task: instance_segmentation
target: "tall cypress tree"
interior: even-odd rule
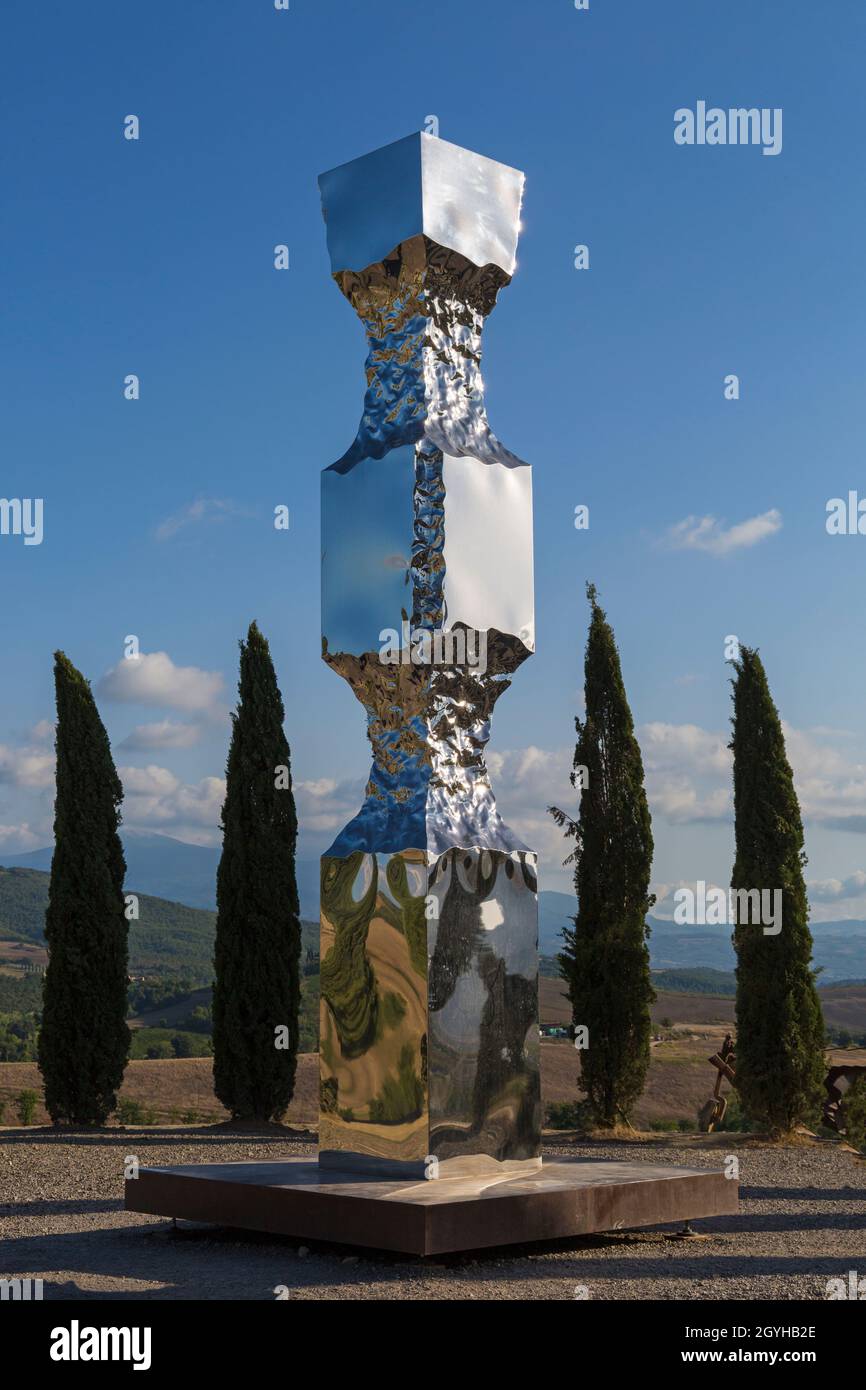
[[[813,942],[808,925],[808,905],[803,871],[806,861],[801,815],[778,713],[770,693],[765,670],[756,650],[741,647],[733,683],[733,764],[736,856],[730,886],[736,890],[782,890],[782,925],[778,934],[766,934],[761,922],[736,921],[733,940],[737,955],[737,1018],[736,1085],[744,1110],[753,1119],[783,1133],[809,1114],[819,1097],[823,1071],[824,1023],[811,962]]]
[[[575,718],[577,736],[571,784],[583,788],[576,822],[556,807],[548,809],[576,847],[565,863],[574,862],[578,909],[573,928],[562,931],[566,946],[558,959],[572,1007],[574,1024],[588,1028],[588,1046],[581,1053],[581,1085],[597,1125],[612,1128],[629,1110],[642,1092],[649,1063],[651,1027],[650,1006],[654,998],[650,977],[646,916],[655,899],[648,893],[653,853],[651,820],[644,788],[642,759],[624,686],[614,634],[597,600],[595,586],[586,586],[592,614],[585,657],[585,719]]]
[[[295,870],[297,824],[290,772],[290,752],[283,728],[284,709],[267,642],[254,621],[240,647],[239,705],[235,714],[227,766],[227,791],[222,813],[223,846],[217,879],[217,917],[213,1009],[214,1085],[216,1094],[235,1119],[265,1122],[281,1118],[292,1098],[295,1080],[299,1030],[301,932]]]
[[[128,975],[128,929],[123,892],[125,862],[118,832],[122,788],[113,763],[109,742],[87,681],[62,652],[56,652],[54,669],[57,707],[55,835],[45,927],[50,958],[44,982],[43,1014],[39,1045],[39,1065],[44,1081],[46,1107],[55,1124],[101,1125],[112,1111],[128,1057],[130,1034],[126,1023]]]

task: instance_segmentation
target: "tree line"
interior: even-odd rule
[[[613,631],[592,584],[587,586],[590,620],[584,666],[585,714],[575,720],[577,736],[571,781],[582,792],[576,819],[554,806],[548,810],[575,846],[565,863],[573,862],[577,910],[558,960],[572,1008],[575,1029],[584,1029],[587,1045],[581,1052],[580,1086],[596,1126],[611,1129],[628,1116],[645,1085],[650,1055],[652,989],[648,943],[653,837],[642,762]],[[736,955],[736,1087],[743,1111],[753,1123],[782,1134],[816,1112],[821,1093],[825,1028],[811,960],[813,943],[808,924],[803,825],[781,724],[758,650],[743,646],[732,663],[734,844],[731,890],[781,892],[781,929],[767,934],[761,921],[737,919],[732,937]]]
[[[279,1121],[292,1099],[297,1065],[301,935],[295,868],[297,825],[282,701],[267,641],[254,621],[240,647],[238,705],[232,719],[218,876],[213,1008],[214,1089],[235,1121]],[[586,1030],[579,1082],[595,1124],[610,1129],[628,1116],[644,1088],[650,1055],[652,989],[648,943],[653,836],[642,761],[612,628],[589,584],[590,621],[584,661],[585,714],[577,719],[572,783],[582,791],[576,819],[554,806],[549,810],[572,844],[577,909],[558,959],[577,1029]],[[127,1024],[128,934],[120,826],[122,789],[89,683],[62,652],[56,652],[54,671],[57,708],[55,834],[46,924],[49,953],[38,1056],[48,1112],[55,1124],[99,1126],[114,1112],[131,1042]],[[732,940],[736,951],[737,1091],[750,1121],[783,1133],[814,1112],[823,1074],[824,1027],[811,959],[802,821],[780,721],[757,650],[743,646],[734,664],[732,736],[734,800],[733,890],[781,890],[782,930],[768,936],[759,921],[736,921]]]
[[[297,821],[291,779],[290,751],[283,727],[285,713],[267,641],[254,621],[240,647],[240,676],[227,763],[227,788],[221,816],[223,848],[218,870],[213,1009],[214,1092],[236,1121],[279,1121],[292,1099],[297,1062],[301,934],[295,867]],[[87,681],[63,652],[56,652],[54,670],[57,713],[55,835],[45,930],[49,953],[38,1054],[47,1111],[56,1125],[99,1126],[114,1112],[130,1048],[127,1008],[129,927],[124,889],[125,863],[119,832],[122,788],[113,763],[108,737]]]

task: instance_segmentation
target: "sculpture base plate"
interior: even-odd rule
[[[307,1157],[283,1160],[141,1169],[138,1178],[125,1181],[126,1210],[287,1236],[340,1243],[424,1256],[663,1224],[738,1212],[738,1185],[721,1172],[606,1160],[573,1159],[545,1161],[540,1169],[525,1175],[450,1177],[434,1180],[384,1179],[321,1168]]]

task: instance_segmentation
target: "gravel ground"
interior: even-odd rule
[[[193,1130],[111,1131],[80,1137],[22,1130],[0,1132],[0,1277],[42,1277],[45,1299],[272,1299],[276,1286],[288,1286],[291,1299],[574,1299],[579,1285],[591,1299],[824,1300],[826,1281],[854,1270],[866,1278],[866,1164],[839,1146],[823,1143],[777,1147],[734,1135],[668,1141],[550,1145],[549,1156],[591,1157],[720,1168],[727,1153],[739,1156],[742,1213],[693,1223],[709,1239],[676,1241],[659,1228],[433,1259],[363,1253],[342,1248],[181,1224],[175,1233],[165,1219],[123,1212],[123,1156],[134,1152],[144,1165],[273,1159],[314,1152],[312,1145],[276,1136],[263,1138]]]

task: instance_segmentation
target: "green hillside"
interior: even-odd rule
[[[129,943],[131,975],[179,976],[194,987],[209,985],[212,979],[212,961],[216,912],[191,907],[148,895],[139,895],[139,920],[130,922]],[[10,939],[44,945],[43,926],[48,894],[49,874],[43,871],[17,868],[0,868],[0,939]],[[302,925],[302,957],[310,949],[318,953],[318,924],[305,921]]]
[[[707,967],[700,967],[689,969],[669,969],[653,971],[651,977],[654,988],[663,991],[733,997],[736,993],[736,979],[733,971],[722,971]]]
[[[42,1007],[42,976],[31,974],[22,975],[0,974],[0,1015],[22,1015],[32,1012],[40,1012]]]
[[[47,900],[48,878],[47,873],[26,869],[0,867],[0,938],[15,939],[44,945],[43,924]]]

